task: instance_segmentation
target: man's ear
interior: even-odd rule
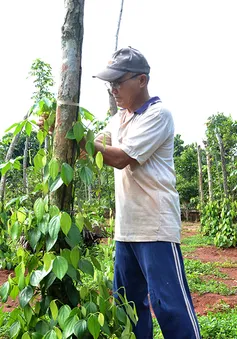
[[[144,74],[140,75],[140,79],[139,77],[140,83],[140,87],[142,88],[146,86],[147,84],[147,76]]]

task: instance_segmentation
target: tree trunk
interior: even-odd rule
[[[23,187],[24,193],[29,194],[28,185],[27,168],[28,152],[29,142],[29,138],[27,135],[25,142],[24,154],[23,161]]]
[[[209,201],[212,202],[213,200],[213,184],[211,170],[211,157],[207,146],[206,149],[206,154],[207,168],[208,180],[209,196]]]
[[[118,48],[118,44],[119,34],[121,23],[123,10],[124,0],[121,0],[121,5],[120,10],[119,17],[116,34],[115,39],[115,52]],[[109,98],[109,104],[110,110],[109,108],[110,114],[112,116],[116,114],[118,109],[117,108],[116,102],[114,97],[110,90],[108,90]]]
[[[201,149],[199,144],[197,147],[198,162],[199,176],[199,185],[200,201],[201,205],[205,204],[204,203],[204,199],[203,184],[203,182],[202,168],[201,157]]]
[[[14,136],[12,140],[8,150],[5,158],[5,162],[8,162],[12,157],[15,147],[17,144],[20,137],[20,133],[18,133],[18,134]],[[5,175],[2,175],[0,183],[0,200],[2,208],[3,208],[4,199],[5,191],[6,182],[7,174],[3,174]]]
[[[76,157],[76,145],[74,141],[65,138],[67,132],[72,128],[73,124],[77,119],[78,113],[80,93],[81,67],[82,46],[84,29],[83,27],[84,11],[84,0],[65,0],[65,6],[66,12],[65,17],[65,21],[62,28],[62,36],[61,40],[62,50],[62,64],[60,78],[56,116],[55,132],[53,148],[53,157],[59,160],[60,163],[67,163],[74,168]],[[56,205],[63,210],[69,211],[73,201],[72,183],[68,186],[64,185],[51,194],[51,203]]]
[[[218,141],[220,151],[221,159],[222,172],[223,178],[223,183],[224,193],[227,198],[228,198],[228,192],[227,175],[226,167],[225,156],[225,152],[223,142],[221,137],[217,130],[216,132],[216,136]]]
[[[115,51],[117,50],[118,46],[119,33],[121,24],[123,9],[124,4],[124,0],[121,0],[121,4],[119,17],[117,29],[116,35],[115,46]]]
[[[14,136],[12,140],[8,150],[5,158],[5,162],[7,162],[11,159],[16,146],[19,140],[21,134],[21,130],[17,135]],[[3,210],[3,205],[4,199],[6,182],[7,174],[6,174],[1,177],[0,186],[0,204],[2,207]],[[25,120],[29,117],[30,113],[29,111],[24,117],[23,120]]]

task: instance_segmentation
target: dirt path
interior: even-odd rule
[[[222,282],[229,287],[237,287],[237,248],[220,249],[213,246],[208,246],[204,247],[199,247],[194,251],[185,255],[186,258],[200,260],[203,262],[211,262],[216,263],[219,270],[220,271],[228,276],[228,277],[224,279],[215,277],[214,280]],[[220,311],[224,309],[225,303],[232,307],[237,306],[237,295],[233,295],[227,296],[211,293],[207,293],[200,295],[197,293],[193,293],[192,296],[194,305],[196,312],[200,315],[205,315],[209,311]],[[194,235],[198,233],[199,224],[193,223],[183,223],[182,238],[186,238]],[[224,262],[226,267],[218,267],[218,263],[222,266]]]

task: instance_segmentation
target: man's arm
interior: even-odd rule
[[[95,154],[100,151],[101,152],[103,156],[103,160],[105,164],[114,167],[118,169],[122,169],[126,167],[128,165],[134,165],[139,163],[134,159],[127,155],[124,151],[117,147],[106,145],[106,147],[104,147],[104,146],[101,139],[97,138],[96,139],[94,143],[95,147]],[[80,143],[81,148],[85,151],[85,144],[86,142],[84,138]]]

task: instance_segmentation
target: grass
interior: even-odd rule
[[[198,316],[198,322],[199,322],[202,339],[237,339],[237,308],[233,309],[228,308],[228,306],[224,306],[224,311],[215,313],[211,312],[206,316]],[[157,323],[156,319],[153,319],[154,333],[154,339],[163,339],[163,337],[159,326]]]
[[[199,247],[203,247],[211,245],[213,245],[213,239],[207,236],[203,236],[203,235],[199,233],[199,234],[182,239],[181,244],[182,252],[183,254],[187,254],[193,252]]]

